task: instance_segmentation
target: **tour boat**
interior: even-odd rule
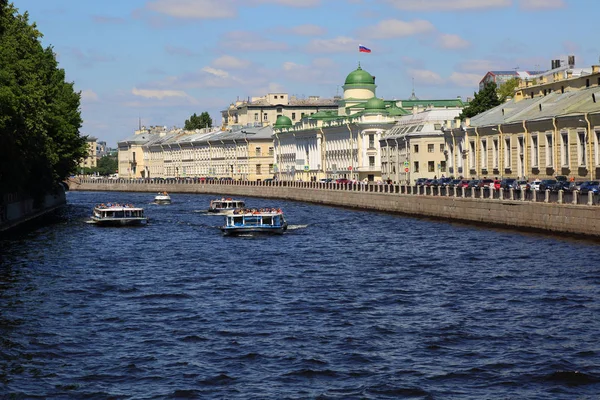
[[[209,207],[208,212],[224,214],[229,214],[236,209],[240,209],[245,207],[245,202],[241,200],[237,200],[230,198],[220,198],[222,199],[211,200]]]
[[[90,222],[100,226],[128,226],[145,225],[149,219],[144,214],[144,209],[130,204],[107,203],[96,205],[93,210],[93,214]]]
[[[157,204],[171,204],[171,198],[167,192],[160,192],[155,196],[154,201],[154,203]]]
[[[283,234],[287,227],[287,223],[281,209],[271,208],[263,209],[236,209],[230,214],[226,215],[225,220],[225,225],[220,228],[225,236],[232,236],[244,234]]]

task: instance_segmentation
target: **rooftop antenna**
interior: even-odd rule
[[[140,115],[138,116],[139,122],[139,129],[141,132],[141,116]]]

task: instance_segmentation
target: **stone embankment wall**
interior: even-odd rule
[[[110,182],[81,181],[69,183],[70,190],[95,191],[107,191],[154,192],[213,194],[220,196],[245,196],[283,199],[346,207],[375,210],[437,219],[452,220],[487,226],[502,226],[520,230],[552,232],[600,238],[600,205],[547,203],[542,201],[502,200],[495,198],[481,198],[463,197],[458,193],[440,196],[431,191],[426,194],[403,194],[397,192],[411,193],[410,188],[391,188],[386,186],[371,188],[360,187],[353,190],[344,189],[344,185],[291,182],[277,184],[250,182],[235,182],[230,184],[198,183],[191,182],[183,183]],[[518,194],[513,198],[520,199]]]
[[[31,222],[45,215],[66,204],[65,192],[62,189],[53,194],[47,194],[44,198],[43,203],[35,207],[33,199],[29,198],[21,198],[15,195],[6,195],[0,205],[0,233],[5,233],[26,223]]]

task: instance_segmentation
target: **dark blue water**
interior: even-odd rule
[[[2,241],[0,269],[0,394],[21,398],[161,399],[165,398],[252,399],[598,399],[600,391],[600,247],[597,243],[479,228],[390,215],[274,200],[246,199],[250,207],[282,206],[291,229],[283,236],[252,238],[222,237],[218,228],[223,218],[202,213],[213,196],[174,194],[171,206],[149,205],[153,194],[70,192],[63,221]],[[143,203],[152,222],[141,228],[101,228],[85,223],[95,202]]]

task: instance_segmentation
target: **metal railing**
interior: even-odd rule
[[[392,184],[358,182],[354,183],[316,182],[292,181],[285,180],[281,181],[263,181],[229,180],[194,178],[177,178],[159,179],[155,178],[135,179],[124,179],[79,179],[79,183],[94,184],[122,184],[145,185],[151,184],[168,186],[173,185],[211,185],[263,187],[276,187],[315,190],[329,190],[419,196],[465,198],[490,201],[529,202],[581,205],[587,206],[600,205],[600,196],[591,192],[582,194],[578,191],[568,192],[564,191],[554,192],[548,190],[544,191],[507,189],[494,189],[486,187],[469,188],[461,187],[435,186],[416,186]]]

